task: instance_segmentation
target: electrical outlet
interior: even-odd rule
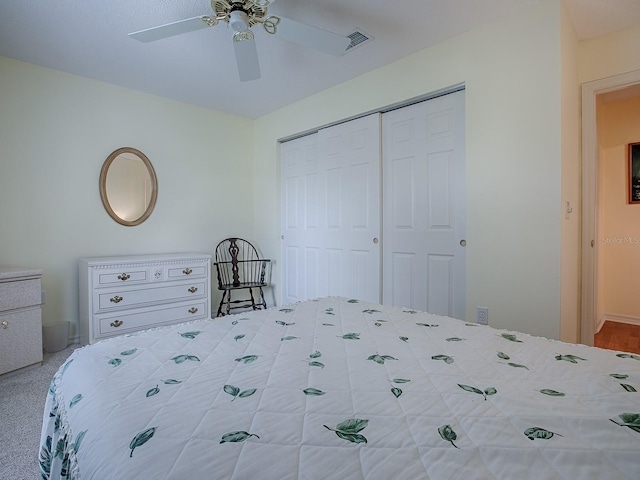
[[[477,307],[477,323],[479,324],[488,325],[488,308],[486,307]]]

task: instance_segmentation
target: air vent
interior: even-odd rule
[[[346,52],[350,51],[357,47],[361,46],[371,41],[375,38],[365,33],[360,30],[356,30],[346,36],[351,39],[351,43],[347,46]]]

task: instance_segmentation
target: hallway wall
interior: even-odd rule
[[[599,157],[599,294],[602,315],[598,319],[599,326],[606,320],[626,321],[640,324],[640,298],[637,294],[637,280],[640,269],[640,204],[628,204],[628,144],[640,142],[640,88],[627,89],[599,95],[597,106]]]

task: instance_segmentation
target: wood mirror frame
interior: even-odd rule
[[[154,168],[148,158],[136,148],[124,147],[116,150],[109,155],[105,161],[100,172],[99,185],[100,196],[104,207],[110,217],[118,223],[125,226],[136,226],[145,221],[151,214],[156,204],[158,189],[157,179]],[[140,172],[140,166],[144,167],[142,177],[138,179],[138,184],[125,186],[120,183],[113,183],[118,180],[112,176],[111,183],[112,188],[108,188],[108,180],[109,172],[117,160],[120,165],[119,170],[122,171],[126,166],[121,162],[126,161],[136,161],[140,159],[141,165],[134,167]],[[121,205],[128,201],[131,196],[143,197],[144,209],[141,205],[134,209],[133,217],[121,213],[122,208],[114,204],[119,202]],[[135,175],[127,175],[127,179],[136,182]],[[118,188],[118,192],[113,191],[114,186]],[[119,199],[113,197],[119,193]],[[123,190],[128,187],[128,191]]]

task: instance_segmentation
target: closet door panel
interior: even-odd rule
[[[281,191],[282,265],[281,269],[282,299],[283,303],[291,303],[313,297],[307,295],[317,295],[317,271],[318,231],[322,214],[323,194],[317,156],[317,133],[281,144]]]
[[[326,170],[326,190],[327,196],[326,237],[327,259],[326,268],[321,267],[321,283],[326,284],[330,294],[377,302],[381,301],[380,271],[381,267],[380,248],[380,114],[375,114],[324,129],[318,133],[319,162]]]
[[[464,152],[464,92],[457,92],[424,102],[385,113],[382,118],[384,247],[383,254],[383,303],[413,308],[465,319],[466,297],[466,257],[464,247],[460,242],[466,238],[466,210]]]
[[[324,129],[315,134],[281,144],[282,227],[283,261],[282,273],[284,282],[283,302],[287,303],[329,295],[350,297],[377,302],[381,302],[380,215],[380,114],[376,114]]]

